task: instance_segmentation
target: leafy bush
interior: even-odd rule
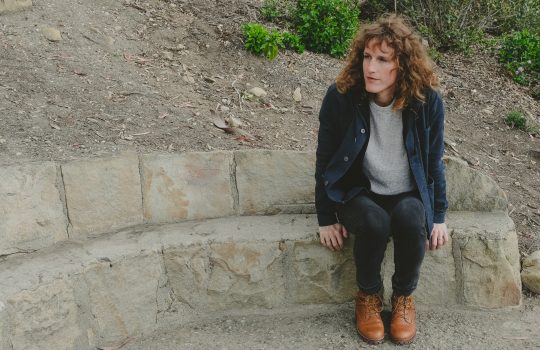
[[[514,111],[507,114],[504,120],[507,125],[513,128],[515,128],[526,131],[527,126],[526,119],[523,113],[515,111]]]
[[[375,19],[385,12],[394,12],[394,6],[397,5],[397,12],[409,17],[414,26],[430,41],[430,45],[441,51],[454,50],[468,52],[483,38],[484,34],[500,35],[515,30],[527,29],[538,34],[540,30],[540,0],[534,0],[403,0],[395,2],[391,0],[364,0],[361,6],[363,19],[370,20]]]
[[[504,37],[502,46],[499,52],[499,61],[504,64],[507,69],[512,75],[515,81],[523,85],[540,85],[540,36],[531,33],[527,30],[513,33]]]
[[[300,39],[297,35],[287,32],[280,32],[276,30],[269,30],[261,24],[253,23],[248,23],[243,26],[243,30],[245,41],[245,48],[249,51],[257,55],[263,55],[270,60],[275,59],[279,53],[279,48],[287,48],[292,49],[299,53],[303,52],[304,48],[300,41]]]
[[[333,56],[338,57],[345,55],[349,46],[351,40],[358,27],[358,20],[360,12],[358,8],[352,1],[344,0],[298,0],[296,10],[294,14],[294,25],[304,44],[307,48],[313,51],[323,53],[328,53]]]
[[[263,4],[260,10],[261,16],[268,21],[273,22],[277,22],[278,20],[290,18],[295,10],[296,2],[293,0],[264,0]]]
[[[532,88],[532,94],[533,98],[537,99],[535,100],[540,100],[540,85],[537,86]]]

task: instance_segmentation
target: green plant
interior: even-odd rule
[[[260,10],[260,12],[263,18],[269,21],[274,21],[279,18],[282,14],[280,10],[279,5],[280,2],[277,0],[265,0]]]
[[[291,49],[295,51],[300,54],[304,52],[305,48],[301,41],[300,37],[297,35],[293,34],[289,32],[284,32],[282,33],[283,37],[283,43],[286,48]]]
[[[540,36],[529,32],[528,30],[524,30],[510,34],[504,37],[502,46],[499,52],[499,61],[504,64],[506,68],[512,75],[515,81],[523,85],[540,85]]]
[[[515,128],[526,131],[527,127],[526,117],[525,117],[523,113],[516,111],[512,111],[514,112],[511,112],[506,115],[504,120],[506,125],[511,126],[509,127]]]
[[[243,25],[243,30],[245,41],[245,48],[249,51],[257,55],[264,55],[267,59],[272,60],[276,58],[279,53],[279,48],[287,48],[292,49],[299,53],[303,52],[304,48],[297,35],[287,32],[280,32],[276,30],[269,30],[261,24],[253,23],[248,23]]]
[[[540,85],[536,85],[538,86],[533,87],[531,91],[532,91],[532,95],[534,99],[539,100],[540,100]]]
[[[335,57],[345,56],[351,40],[358,27],[359,9],[352,1],[346,0],[298,0],[296,10],[294,14],[294,26],[306,48],[316,52],[327,53]]]

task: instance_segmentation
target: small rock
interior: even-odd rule
[[[57,29],[53,27],[46,27],[42,29],[42,32],[46,39],[52,42],[58,42],[62,40],[61,32]]]
[[[540,250],[529,255],[528,257],[524,259],[522,265],[523,269],[521,273],[521,278],[524,286],[531,291],[535,293],[540,294]]]
[[[301,102],[302,99],[301,90],[299,86],[298,89],[297,87],[293,93],[293,98],[295,102]]]
[[[226,106],[220,105],[220,110],[223,112],[227,112],[231,109],[230,108]]]
[[[172,52],[168,51],[164,51],[163,54],[163,58],[165,58],[167,60],[172,61],[174,58],[174,56]]]
[[[0,144],[4,144],[6,141],[6,140],[2,138],[1,140],[0,138]]]
[[[532,149],[528,151],[529,155],[529,156],[538,160],[540,160],[540,149]]]
[[[193,84],[195,83],[195,79],[192,76],[188,75],[184,75],[183,78],[184,81],[188,83]]]
[[[263,89],[259,87],[255,87],[251,89],[250,88],[249,93],[257,97],[263,97],[267,95],[267,92]]]
[[[487,109],[483,109],[482,112],[485,114],[492,115],[493,113],[493,111],[489,109],[485,108]]]

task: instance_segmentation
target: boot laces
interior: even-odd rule
[[[366,306],[367,311],[367,315],[368,317],[375,314],[380,314],[382,311],[382,301],[381,303],[380,298],[378,295],[374,294],[375,295],[368,295],[358,298],[358,302],[361,304]]]
[[[393,312],[394,317],[400,317],[404,319],[405,321],[409,322],[409,310],[412,309],[413,305],[413,298],[410,296],[396,296],[394,300],[392,314]]]

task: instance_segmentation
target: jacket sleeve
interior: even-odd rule
[[[430,106],[430,132],[428,162],[428,175],[434,180],[434,223],[445,223],[445,216],[448,205],[446,194],[446,185],[444,164],[442,159],[444,151],[444,107],[442,99],[438,93],[433,92],[431,97]]]
[[[319,116],[320,125],[318,135],[318,143],[316,153],[316,161],[315,178],[316,182],[315,189],[315,204],[319,226],[326,226],[334,224],[338,222],[336,215],[336,203],[330,200],[326,192],[324,173],[329,163],[339,146],[339,138],[337,130],[336,110],[337,106],[337,91],[335,86],[331,86],[328,90],[323,100],[320,111]]]

